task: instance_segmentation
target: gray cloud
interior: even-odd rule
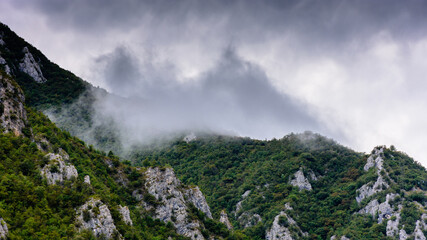
[[[231,0],[184,0],[180,1],[94,0],[89,1],[23,0],[0,1],[0,9],[5,9],[0,18],[37,47],[55,62],[91,82],[130,99],[126,104],[121,101],[105,105],[106,111],[117,117],[127,109],[133,114],[117,119],[129,123],[129,127],[141,120],[142,127],[158,123],[158,130],[147,129],[145,135],[167,129],[170,119],[177,118],[173,128],[185,129],[189,125],[200,128],[215,126],[213,130],[224,129],[258,138],[281,137],[285,131],[316,130],[361,151],[369,151],[377,144],[393,144],[427,165],[427,151],[424,144],[427,133],[425,108],[427,104],[426,89],[427,21],[427,2],[418,0],[363,0],[359,1],[341,0],[287,0],[281,1]],[[230,44],[235,47],[229,57],[224,51]],[[223,116],[216,119],[213,113]],[[259,96],[257,100],[248,96]],[[147,118],[149,112],[154,118]]]
[[[173,67],[169,68],[169,74],[162,64],[154,66],[138,66],[130,52],[118,47],[114,52],[99,58],[100,68],[106,68],[102,73],[112,91],[128,98],[105,96],[99,99],[95,107],[99,116],[113,118],[123,133],[122,143],[146,142],[152,139],[181,132],[198,131],[207,131],[236,134],[244,136],[254,136],[259,138],[268,137],[282,136],[292,131],[299,132],[306,130],[320,130],[319,123],[307,112],[307,107],[300,102],[278,92],[273,86],[263,70],[255,64],[245,61],[238,56],[232,48],[226,49],[215,67],[200,75],[199,79],[195,79],[185,82],[179,82],[173,75]]]

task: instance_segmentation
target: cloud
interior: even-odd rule
[[[114,119],[123,133],[123,142],[146,142],[153,139],[181,132],[198,131],[204,131],[224,133],[231,133],[243,136],[251,136],[260,138],[282,136],[290,132],[300,132],[306,130],[320,130],[320,125],[308,112],[307,107],[298,101],[278,92],[273,86],[263,70],[257,65],[240,58],[231,47],[226,49],[214,68],[200,75],[198,79],[182,82],[173,77],[173,67],[169,67],[170,72],[161,64],[147,66],[143,64],[138,67],[130,51],[125,51],[121,47],[111,53],[99,58],[105,69],[100,77],[106,79],[110,90],[114,93],[127,97],[104,96],[97,101],[96,107],[98,114],[104,117],[107,116]]]
[[[377,144],[393,144],[427,166],[427,152],[424,147],[427,117],[423,108],[427,103],[425,92],[427,84],[424,80],[427,33],[427,2],[416,0],[403,1],[395,0],[361,1],[339,0],[322,1],[310,0],[261,1],[251,0],[212,0],[152,1],[122,0],[63,1],[47,0],[10,0],[0,2],[0,9],[5,9],[0,19],[26,38],[55,62],[94,84],[108,89],[135,102],[117,102],[117,112],[123,111],[123,106],[133,111],[125,120],[135,124],[149,113],[155,116],[143,126],[158,123],[160,129],[167,129],[169,118],[182,119],[170,128],[186,129],[190,124],[199,128],[213,126],[256,138],[281,137],[284,132],[311,129],[319,131],[360,151],[369,151]],[[230,45],[235,46],[230,57],[223,49]],[[156,110],[155,106],[169,106],[163,110]],[[248,96],[258,96],[259,102]],[[214,118],[215,112],[222,118]],[[283,118],[288,123],[281,125]]]

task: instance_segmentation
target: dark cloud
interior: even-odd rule
[[[242,60],[231,47],[226,50],[216,66],[203,74],[197,80],[181,83],[174,78],[172,70],[168,75],[170,79],[162,79],[166,72],[163,67],[149,66],[150,71],[144,71],[147,67],[136,68],[129,51],[120,48],[107,56],[101,61],[106,61],[104,74],[112,91],[129,98],[119,98],[112,96],[99,99],[96,109],[99,115],[111,117],[120,126],[125,138],[121,142],[143,141],[178,132],[201,131],[208,131],[237,134],[242,136],[273,137],[279,135],[284,135],[292,131],[299,132],[306,130],[321,130],[318,122],[308,114],[307,107],[294,99],[280,93],[273,87],[262,69],[255,64]]]

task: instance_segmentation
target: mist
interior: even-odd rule
[[[111,94],[103,94],[98,96],[93,108],[99,122],[105,118],[113,119],[120,133],[122,143],[126,146],[138,144],[146,144],[159,139],[167,139],[181,133],[210,133],[243,136],[248,136],[261,139],[283,136],[291,132],[301,132],[307,130],[318,131],[322,129],[318,121],[311,115],[308,107],[301,102],[277,91],[261,67],[238,56],[234,48],[230,46],[224,49],[221,56],[213,67],[195,78],[189,79],[178,79],[177,69],[170,63],[156,63],[145,61],[140,62],[128,48],[122,46],[117,48],[112,52],[97,58],[96,63],[99,70],[99,77],[104,79]]]
[[[427,167],[427,151],[425,147],[427,132],[426,96],[427,14],[427,2],[416,0],[401,1],[397,0],[360,1],[338,0],[323,1],[309,0],[274,0],[270,1],[212,0],[152,1],[118,0],[67,1],[45,0],[7,0],[0,2],[1,20],[46,54],[48,58],[93,84],[106,89],[116,97],[109,98],[99,97],[94,106],[98,117],[93,120],[100,123],[105,116],[118,125],[123,141],[140,142],[176,131],[194,131],[201,130],[263,139],[275,137],[279,138],[291,132],[314,131],[327,136],[358,151],[370,152],[377,145],[394,145]]]

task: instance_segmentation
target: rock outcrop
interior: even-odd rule
[[[302,190],[306,190],[311,191],[312,189],[312,187],[310,183],[306,177],[305,177],[303,172],[302,169],[299,169],[294,175],[290,182],[291,185],[298,187],[300,191]]]
[[[84,178],[84,183],[91,185],[90,175],[89,177],[89,175],[85,175]]]
[[[26,73],[33,78],[36,82],[41,83],[43,83],[47,81],[44,77],[42,73],[41,69],[39,65],[36,61],[33,56],[30,52],[28,48],[29,47],[24,47],[23,51],[24,55],[24,57],[19,65],[19,67],[21,71]]]
[[[258,214],[254,213],[244,212],[237,218],[237,220],[242,227],[245,228],[251,227],[256,225],[257,224],[262,221],[262,217]]]
[[[0,218],[0,239],[7,239],[8,231],[7,223],[2,219],[4,218]]]
[[[224,224],[225,224],[228,229],[231,230],[233,229],[233,227],[228,218],[228,216],[225,210],[222,210],[220,214],[220,218],[219,221]]]
[[[99,200],[92,198],[78,209],[76,218],[77,222],[81,229],[91,229],[96,237],[104,237],[108,239],[115,237],[122,239],[122,237],[117,230],[110,212],[109,208]]]
[[[64,159],[68,160],[67,155],[63,155],[51,153],[50,153],[45,156],[47,159],[48,157],[49,163],[45,165],[41,171],[41,175],[45,177],[47,181],[47,183],[51,185],[54,184],[59,183],[63,183],[64,180],[69,180],[73,178],[78,176],[78,173],[74,165],[65,162]]]
[[[393,212],[393,209],[390,203],[397,195],[398,194],[389,193],[386,197],[386,201],[380,204],[379,203],[377,199],[375,199],[368,203],[368,205],[366,206],[357,213],[362,214],[369,214],[373,216],[377,216],[375,215],[378,214],[378,220],[377,218],[378,223],[383,223],[381,222],[385,219],[390,219],[393,215],[397,214]]]
[[[425,240],[427,239],[424,233],[427,231],[427,215],[426,213],[422,214],[422,215],[420,220],[417,220],[416,225],[414,232],[414,239],[417,240]]]
[[[132,226],[133,224],[133,222],[131,218],[130,217],[130,212],[128,207],[127,206],[123,206],[119,205],[119,211],[122,216],[123,221],[127,224]]]
[[[11,72],[10,68],[7,63],[5,59],[0,55],[0,65],[3,65],[5,71],[9,76],[11,73]]]
[[[3,130],[2,131],[6,133],[11,132],[17,136],[21,135],[27,121],[26,112],[24,105],[25,98],[23,92],[16,82],[6,75],[0,72],[0,126]]]
[[[381,173],[383,170],[385,175],[387,175],[384,170],[383,167],[383,161],[384,161],[381,155],[383,153],[383,149],[381,146],[380,148],[376,148],[373,150],[373,154],[371,154],[367,160],[367,162],[364,167],[364,170],[367,171],[371,168],[374,167],[376,168],[376,172],[378,176],[377,181],[376,179],[375,183],[370,182],[364,185],[357,190],[358,194],[356,197],[356,201],[359,203],[364,199],[377,193],[389,188],[389,185],[385,180]]]
[[[205,213],[207,217],[212,219],[212,215],[209,207],[204,196],[200,190],[198,186],[194,187],[191,187],[188,189],[184,191],[184,195],[187,200],[194,204],[194,206],[198,208],[200,210]]]
[[[266,239],[269,240],[287,240],[300,239],[302,235],[303,236],[308,236],[308,234],[301,231],[302,230],[298,227],[296,222],[289,216],[283,211],[282,211],[275,217],[273,223],[271,227],[266,233]],[[289,228],[292,224],[292,228],[297,230],[297,232],[291,232]]]
[[[145,186],[149,194],[155,197],[159,204],[155,208],[155,217],[165,222],[172,222],[176,228],[178,234],[195,239],[200,240],[204,238],[200,230],[200,223],[196,220],[192,220],[188,217],[189,205],[192,202],[199,210],[204,212],[207,216],[211,216],[209,208],[204,197],[198,189],[184,189],[184,187],[176,177],[172,169],[168,168],[161,169],[159,168],[149,168],[145,173],[146,182]],[[190,197],[188,193],[195,193],[195,195]],[[184,196],[186,196],[188,200],[186,200]]]

